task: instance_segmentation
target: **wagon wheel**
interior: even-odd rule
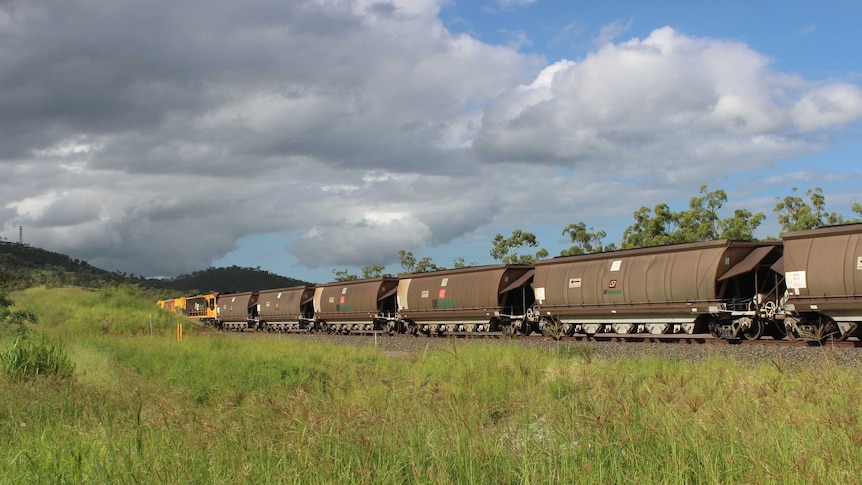
[[[522,334],[526,333],[525,332],[525,326],[523,321],[521,320],[514,320],[512,323],[512,335],[514,336]]]
[[[524,321],[522,324],[521,329],[521,333],[526,336],[528,336],[532,333],[533,329],[533,324],[529,321]]]
[[[764,331],[766,335],[771,336],[775,340],[781,340],[787,338],[787,332],[785,328],[783,323],[777,323],[773,321],[773,322],[766,326]]]
[[[714,320],[710,322],[708,326],[709,332],[713,338],[717,339],[721,338],[720,331],[720,325],[718,321]]]
[[[850,329],[843,333],[842,334],[836,323],[836,334],[837,334],[834,338],[835,341],[840,342],[846,341],[848,337],[855,333],[855,327],[851,327]]]
[[[764,328],[761,320],[755,318],[751,322],[750,326],[742,331],[742,333],[747,340],[757,340],[762,337]]]
[[[503,335],[510,337],[514,336],[514,328],[512,324],[513,323],[506,323],[501,325]]]
[[[840,331],[834,321],[830,318],[821,316],[815,325],[814,323],[813,340],[821,344],[823,344],[829,340],[838,340],[841,338]]]

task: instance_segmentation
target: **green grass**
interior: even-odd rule
[[[516,345],[460,342],[435,350],[391,358],[374,349],[314,344],[294,339],[245,338],[188,328],[184,343],[175,342],[176,318],[122,290],[105,293],[71,289],[36,289],[14,295],[15,304],[40,314],[32,330],[61,341],[75,369],[70,377],[0,377],[0,483],[88,482],[105,483],[589,483],[856,483],[862,479],[857,463],[862,459],[862,394],[858,368],[840,368],[825,351],[822,361],[812,368],[778,362],[753,365],[719,357],[696,363],[650,357],[619,361],[600,360],[590,350],[562,348],[556,352],[529,350]],[[156,329],[150,336],[149,313]]]

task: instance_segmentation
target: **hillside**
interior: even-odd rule
[[[278,275],[256,268],[239,267],[234,265],[230,267],[214,268],[179,276],[170,280],[166,280],[170,287],[176,289],[196,289],[202,292],[218,291],[223,292],[235,292],[288,287],[309,284],[303,281]]]
[[[94,288],[141,281],[137,278],[131,278],[120,273],[114,273],[92,266],[85,261],[70,258],[69,256],[22,244],[0,241],[0,286],[8,290],[22,289],[42,285],[49,287],[68,286],[78,286]]]
[[[226,268],[212,268],[168,279],[151,279],[119,272],[111,272],[92,266],[88,262],[71,258],[66,255],[22,244],[0,241],[0,290],[10,291],[39,286],[53,287],[74,286],[97,288],[127,284],[134,284],[165,296],[215,291],[224,292],[246,291],[302,285],[307,282],[281,276],[259,269],[234,266]]]

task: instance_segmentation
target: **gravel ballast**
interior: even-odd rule
[[[821,346],[809,347],[793,347],[770,345],[732,345],[629,342],[559,342],[530,337],[514,339],[465,339],[393,336],[342,335],[315,333],[311,334],[254,334],[262,337],[292,339],[340,345],[375,346],[386,355],[396,356],[455,346],[480,345],[509,345],[514,343],[544,351],[556,351],[562,349],[582,351],[592,359],[613,360],[647,357],[660,357],[689,362],[695,362],[710,358],[727,357],[746,362],[773,362],[782,366],[813,365],[833,362],[843,366],[856,366],[862,364],[862,348]]]

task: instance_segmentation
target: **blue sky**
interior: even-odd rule
[[[759,236],[775,236],[779,230],[772,207],[793,188],[823,187],[828,209],[848,215],[862,188],[862,63],[859,55],[862,2],[631,2],[360,0],[274,2],[74,0],[35,2],[13,0],[0,6],[0,236],[16,241],[22,225],[26,242],[86,260],[102,268],[152,276],[171,276],[212,266],[247,265],[314,282],[330,281],[333,270],[380,263],[396,274],[399,248],[447,267],[455,257],[486,265],[493,235],[519,229],[533,232],[553,256],[568,246],[560,231],[569,223],[583,221],[617,243],[638,207],[667,203],[682,209],[702,184],[729,193],[724,215],[739,207],[767,213]]]

